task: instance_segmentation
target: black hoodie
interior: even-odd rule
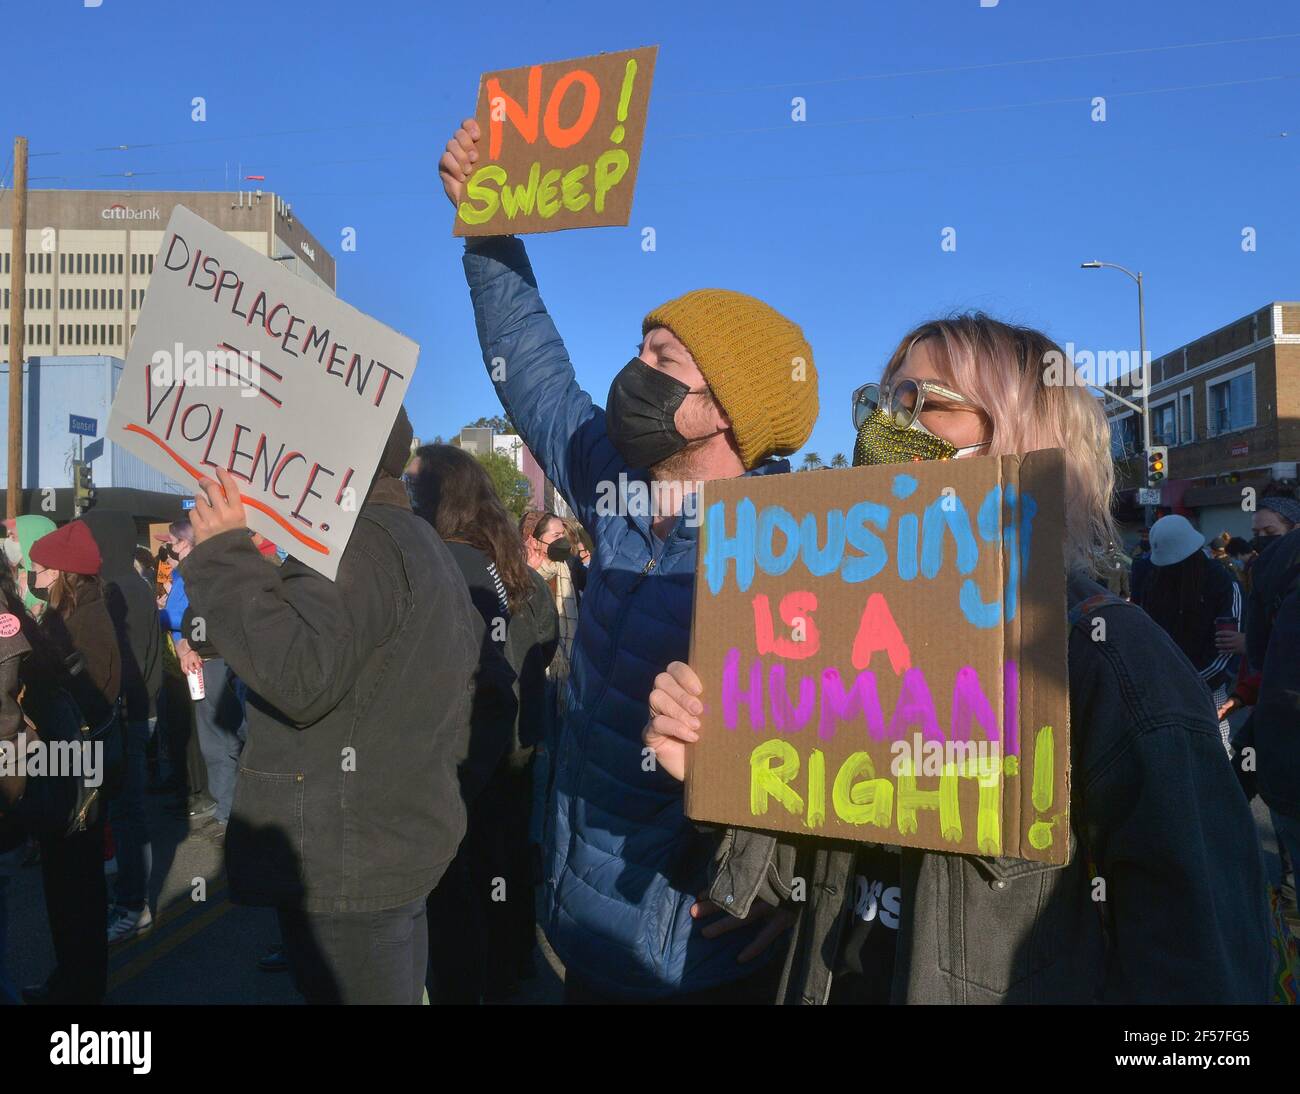
[[[1257,791],[1271,809],[1292,817],[1300,817],[1300,528],[1270,542],[1252,566],[1252,591],[1247,620],[1247,655],[1251,666],[1263,666],[1257,705],[1251,719],[1251,737],[1256,750],[1255,765]]]
[[[134,519],[125,511],[96,508],[81,518],[89,528],[100,550],[106,603],[118,636],[122,665],[122,690],[126,703],[128,721],[144,721],[155,713],[155,704],[162,680],[162,635],[153,590],[134,568],[134,552],[138,544]]]

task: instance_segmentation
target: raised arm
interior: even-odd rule
[[[579,385],[563,342],[542,301],[523,243],[517,237],[478,237],[468,242],[464,262],[483,359],[502,406],[545,472],[584,523],[588,525],[600,481],[613,481],[628,467],[607,438],[604,412]],[[459,205],[465,180],[479,154],[477,123],[468,118],[449,143],[439,168],[452,205]]]

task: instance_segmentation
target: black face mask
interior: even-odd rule
[[[32,596],[38,600],[44,602],[48,602],[49,598],[49,588],[38,588],[35,584],[36,573],[29,570],[27,573],[27,581],[28,589]]]
[[[567,538],[560,538],[547,545],[547,556],[549,560],[558,562],[563,561],[567,561],[571,556],[573,552],[572,546],[570,542]]]
[[[689,442],[677,430],[674,423],[675,413],[691,390],[687,385],[648,365],[639,358],[633,358],[617,375],[611,386],[606,408],[607,430],[611,441],[626,461],[634,468],[650,468],[682,450]]]
[[[1251,548],[1257,553],[1261,552],[1275,540],[1280,537],[1272,536],[1256,535],[1250,541]]]

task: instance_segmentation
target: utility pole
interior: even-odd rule
[[[27,138],[19,136],[14,141],[14,171],[11,224],[12,247],[8,406],[8,442],[7,519],[18,517],[22,482],[23,365],[25,360],[25,309],[27,198]]]

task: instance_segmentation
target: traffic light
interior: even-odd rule
[[[1147,453],[1147,477],[1149,485],[1154,485],[1161,482],[1167,478],[1168,468],[1168,446],[1151,446]]]
[[[97,491],[92,480],[92,468],[88,462],[74,461],[73,467],[74,475],[74,503],[77,515],[83,514],[93,506],[97,497]]]

